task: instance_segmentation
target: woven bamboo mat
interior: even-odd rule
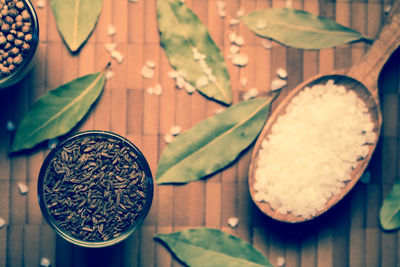
[[[261,214],[250,200],[247,178],[251,149],[247,150],[233,165],[208,179],[181,186],[156,186],[153,204],[149,215],[140,229],[126,241],[113,247],[100,249],[87,249],[74,246],[57,237],[42,217],[36,195],[36,186],[39,169],[48,149],[43,146],[28,153],[11,157],[7,153],[11,137],[5,126],[8,121],[18,122],[26,111],[43,93],[75,78],[104,68],[110,60],[103,43],[116,42],[124,57],[123,64],[113,63],[111,68],[115,74],[107,83],[102,97],[74,132],[92,129],[109,130],[127,137],[143,151],[155,174],[158,159],[166,145],[163,138],[173,125],[179,125],[184,131],[215,112],[220,106],[196,93],[190,96],[184,91],[174,89],[174,81],[166,75],[171,68],[159,43],[159,34],[157,28],[155,0],[141,0],[137,3],[130,3],[126,0],[103,0],[103,10],[94,33],[78,55],[71,55],[60,39],[48,1],[44,9],[37,8],[40,26],[40,44],[38,50],[38,60],[32,72],[18,85],[0,92],[0,217],[6,219],[7,225],[0,230],[0,266],[38,266],[42,257],[48,258],[54,266],[182,266],[163,246],[153,241],[153,234],[203,226],[217,228],[240,237],[253,244],[275,264],[280,256],[285,258],[287,266],[306,267],[378,266],[389,267],[400,266],[400,234],[396,232],[383,232],[378,225],[378,211],[383,199],[399,175],[399,132],[400,52],[393,56],[381,75],[380,88],[384,120],[382,136],[368,170],[371,174],[371,181],[366,184],[359,182],[346,198],[326,214],[308,223],[296,225],[278,223]],[[278,67],[288,70],[288,88],[284,89],[280,97],[285,96],[289,90],[311,75],[350,66],[358,62],[368,48],[367,44],[359,43],[316,51],[306,51],[274,45],[269,51],[262,47],[261,40],[240,24],[236,29],[246,40],[242,51],[249,56],[249,66],[239,69],[228,62],[235,104],[241,100],[244,92],[253,86],[266,93]],[[385,16],[384,10],[393,0],[293,0],[291,6],[334,19],[340,23],[354,28],[371,37],[376,37]],[[227,19],[223,20],[218,15],[215,0],[186,0],[187,4],[208,27],[216,43],[227,56],[229,47],[228,36],[232,29]],[[226,0],[228,14],[234,15],[241,7],[247,12],[262,8],[285,6],[285,0]],[[154,60],[157,65],[154,79],[144,80],[139,72],[146,60]],[[160,96],[146,94],[146,87],[162,84],[163,92]],[[29,194],[21,196],[16,186],[21,181],[29,185]],[[226,222],[232,216],[240,219],[238,227],[232,230]],[[113,37],[107,36],[107,27],[110,23],[116,27],[117,32]],[[240,80],[246,76],[249,82],[245,89],[240,86]]]

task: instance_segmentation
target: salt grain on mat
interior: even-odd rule
[[[144,65],[142,68],[141,73],[144,78],[148,79],[152,79],[154,76],[154,71],[151,67],[150,69],[147,65]]]
[[[0,229],[1,229],[6,225],[6,221],[2,218],[0,218]]]
[[[28,191],[28,187],[24,184],[20,182],[20,183],[17,184],[19,190],[21,195],[23,195],[27,194]]]
[[[50,261],[48,258],[43,257],[42,259],[41,257],[40,266],[43,267],[49,267],[51,266],[51,262]]]
[[[270,90],[273,91],[279,90],[286,86],[287,85],[287,81],[282,79],[274,79],[271,83]]]
[[[365,103],[352,91],[348,91],[344,86],[335,85],[331,80],[324,85],[315,85],[311,88],[305,88],[289,103],[284,114],[279,117],[272,127],[271,132],[262,143],[259,153],[255,175],[255,199],[269,203],[272,208],[283,214],[291,213],[296,216],[310,217],[323,209],[327,201],[334,195],[340,192],[345,183],[351,179],[351,172],[357,165],[359,161],[368,155],[370,147],[367,143],[367,134],[373,134],[376,143],[377,136],[373,131],[374,124]]]
[[[248,56],[244,54],[238,54],[233,57],[232,62],[233,64],[239,66],[239,67],[243,67],[247,65],[248,63]]]
[[[112,52],[116,49],[117,45],[116,43],[105,43],[104,45],[107,52],[111,53]]]
[[[270,40],[266,39],[262,39],[261,44],[266,50],[267,48],[267,50],[272,48],[272,42]]]
[[[116,35],[116,29],[114,25],[108,25],[107,30],[107,34],[110,36],[114,35],[115,33]]]
[[[107,70],[105,74],[105,76],[106,80],[110,80],[115,74],[112,70]]]
[[[278,68],[276,72],[277,76],[282,79],[286,79],[288,76],[288,75],[286,70],[282,68]]]
[[[175,137],[171,134],[169,133],[165,135],[164,138],[165,143],[169,144],[170,143],[174,140]]]
[[[113,50],[111,53],[111,57],[117,61],[118,63],[122,63],[124,58],[124,57],[121,52],[117,51],[118,50]]]
[[[239,218],[235,217],[230,217],[228,220],[228,225],[232,228],[236,228],[238,226],[239,222]]]

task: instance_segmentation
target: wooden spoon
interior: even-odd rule
[[[364,159],[359,161],[357,165],[351,174],[352,179],[344,186],[338,194],[332,196],[328,201],[323,209],[317,212],[314,216],[304,217],[296,216],[290,213],[283,214],[271,208],[268,203],[255,201],[255,192],[254,188],[255,178],[255,172],[259,158],[259,153],[262,142],[270,133],[272,127],[279,116],[285,113],[286,108],[293,98],[302,90],[306,87],[310,87],[316,84],[325,84],[329,80],[333,80],[336,85],[344,85],[347,89],[352,90],[366,103],[374,123],[374,130],[379,138],[382,121],[382,117],[379,100],[377,84],[378,77],[382,68],[391,55],[400,45],[400,1],[395,1],[390,13],[386,24],[380,33],[378,38],[371,47],[360,63],[346,70],[336,71],[327,75],[318,75],[300,84],[290,92],[272,112],[254,147],[249,170],[249,188],[252,199],[261,211],[267,215],[277,220],[292,223],[307,221],[322,214],[332,207],[350,191],[362,175],[370,160],[377,143],[370,146],[368,156]],[[284,164],[291,164],[289,162]]]

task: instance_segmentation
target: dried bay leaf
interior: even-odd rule
[[[165,51],[170,64],[178,71],[182,74],[183,78],[193,86],[201,93],[207,97],[226,104],[232,104],[232,97],[230,79],[224,59],[223,55],[211,37],[207,29],[193,12],[184,4],[179,0],[157,0],[158,24],[161,37],[161,44]],[[197,53],[206,56],[205,60],[206,66],[202,64],[201,59],[195,59],[193,55]]]
[[[262,37],[271,38],[285,45],[297,48],[306,49],[320,49],[332,47],[342,44],[363,39],[368,39],[356,30],[341,25],[330,19],[312,14],[305,11],[286,8],[269,8],[255,11],[240,18],[245,25],[251,29],[254,33]]]
[[[187,265],[193,267],[199,266],[204,267],[224,266],[239,267],[248,267],[273,266],[263,255],[250,244],[239,238],[225,233],[216,229],[200,228],[198,229],[190,229],[168,234],[157,234],[155,238],[165,244],[174,254],[177,258]]]
[[[161,156],[158,167],[156,177],[156,182],[160,184],[167,183],[186,183],[200,179],[217,171],[225,167],[237,158],[244,149],[245,149],[253,142],[260,132],[269,114],[271,103],[274,97],[262,97],[233,105],[222,112],[200,122],[190,129],[180,134],[166,147]]]
[[[76,52],[90,36],[95,27],[102,8],[102,0],[51,0],[51,5],[58,29],[60,33],[71,52]]]
[[[380,219],[380,223],[383,229],[388,230],[394,230],[400,228],[400,181],[398,180],[394,185],[384,201],[380,210],[379,219]]]
[[[105,76],[104,72],[100,72],[81,77],[50,91],[41,97],[24,116],[17,128],[12,145],[12,152],[16,152],[22,150],[32,148],[43,141],[57,137],[70,131],[85,115],[96,100],[100,95],[103,89],[105,82]]]

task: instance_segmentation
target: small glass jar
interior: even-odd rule
[[[41,211],[44,217],[54,231],[62,238],[76,245],[92,248],[107,247],[118,243],[124,240],[134,232],[141,224],[146,217],[151,207],[153,197],[154,185],[150,168],[145,158],[138,148],[128,140],[114,133],[96,130],[77,133],[59,144],[49,152],[42,165],[40,170],[38,182],[38,199]],[[113,154],[118,156],[119,159],[126,159],[126,151],[129,150],[130,159],[135,158],[131,165],[136,170],[141,170],[141,184],[146,183],[145,190],[139,192],[131,190],[134,186],[126,187],[124,198],[127,197],[128,191],[130,197],[134,194],[144,193],[144,204],[136,202],[136,198],[130,202],[140,206],[139,212],[135,212],[136,216],[134,220],[129,220],[129,226],[115,237],[105,240],[98,240],[92,241],[84,240],[83,236],[75,235],[70,232],[72,231],[65,228],[71,228],[72,223],[74,228],[80,225],[79,231],[84,228],[77,217],[85,217],[84,214],[88,214],[93,218],[97,218],[102,222],[106,218],[113,217],[116,213],[117,208],[114,207],[118,206],[118,213],[121,214],[122,209],[116,203],[122,203],[114,198],[107,198],[110,192],[119,191],[115,179],[122,179],[118,173],[113,172],[113,176],[109,171],[107,175],[102,175],[108,170],[116,168],[121,170],[126,167],[126,173],[133,173],[131,168],[124,163],[125,166],[121,167],[121,162],[127,162],[123,160],[120,162],[115,160],[111,160],[107,155],[101,155],[102,153],[106,154],[106,152],[98,152],[101,148],[95,152],[100,161],[104,159],[104,164],[97,162],[100,166],[107,166],[107,168],[98,168],[94,171],[90,169],[90,175],[97,175],[90,177],[82,174],[72,179],[62,176],[64,173],[60,176],[54,172],[55,161],[59,162],[59,158],[67,158],[76,153],[70,149],[72,143],[75,147],[72,149],[79,150],[79,158],[86,153],[90,153],[91,158],[94,152],[86,152],[92,149],[87,147],[84,140],[92,140],[90,145],[97,148],[101,147],[105,147],[109,145],[108,140],[114,140],[122,145],[117,146],[122,148]],[[59,209],[63,212],[67,209],[65,205],[77,211],[78,202],[72,203],[82,195],[87,193],[86,189],[80,190],[84,184],[89,186],[91,197],[85,198],[86,204],[78,207],[83,208],[84,211],[79,211],[74,214],[75,220],[72,216],[66,220],[63,213],[64,219],[60,220],[55,217],[59,211],[52,212],[48,209],[55,203],[63,203]],[[86,199],[95,199],[94,193],[96,197],[103,196],[101,202],[96,205],[100,208],[101,206],[106,207],[113,206],[113,208],[106,211],[99,212],[102,216],[95,216],[96,212],[92,212],[98,208],[88,206],[91,201]],[[111,231],[116,231],[109,224],[108,219],[104,229],[101,225],[101,232],[99,225],[93,221],[92,228],[100,234]],[[75,160],[69,159],[68,164],[69,171],[72,168],[77,171],[75,163],[79,163],[78,156],[73,156]],[[102,191],[96,190],[101,187],[92,186],[93,182],[102,183],[101,188],[104,188],[103,185],[107,185],[107,189]],[[79,189],[78,191],[75,186],[73,191],[61,188],[64,186],[68,187],[74,182]],[[50,181],[59,181],[59,185],[49,189],[48,185]],[[130,211],[128,207],[122,215],[117,215],[123,217]],[[110,191],[108,188],[109,181],[114,181]],[[66,150],[69,154],[60,155]],[[55,195],[46,195],[45,189],[48,194],[52,194],[56,191]],[[90,165],[85,165],[79,168],[83,169]],[[83,181],[91,180],[90,184]],[[56,176],[58,179],[50,180]],[[66,197],[65,191],[68,195],[67,200]],[[93,158],[87,159],[90,162]],[[91,228],[84,231],[91,231]],[[136,189],[137,182],[134,183]],[[66,205],[66,201],[71,201]],[[75,216],[76,214],[80,214],[80,216]],[[78,223],[74,222],[78,219]],[[76,143],[81,144],[76,146]],[[48,199],[50,203],[45,200]],[[110,227],[106,228],[108,224]],[[135,176],[129,176],[130,178]]]
[[[30,47],[29,51],[24,55],[21,64],[18,66],[16,66],[15,70],[8,75],[0,78],[0,90],[11,86],[17,83],[23,79],[28,73],[34,65],[35,57],[39,41],[39,27],[38,18],[35,9],[30,0],[21,0],[25,5],[26,9],[31,17],[30,21],[32,25],[31,24],[32,30],[32,40],[29,41]]]

